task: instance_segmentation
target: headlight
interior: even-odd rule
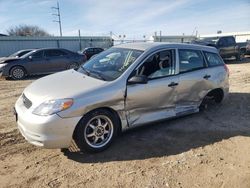
[[[52,100],[46,101],[41,104],[36,108],[34,109],[33,114],[39,115],[41,116],[45,116],[54,114],[67,109],[71,107],[73,104],[73,99],[59,99],[57,100]]]
[[[6,67],[7,63],[4,63],[0,64],[0,71],[5,65]]]

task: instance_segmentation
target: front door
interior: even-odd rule
[[[27,70],[29,74],[39,74],[48,72],[48,62],[44,57],[44,50],[40,50],[38,51],[33,53],[31,56],[27,57],[28,58],[27,63],[28,63]]]
[[[147,84],[127,84],[127,94],[125,104],[126,113],[128,122],[130,126],[134,126],[167,118],[175,116],[175,104],[177,96],[177,91],[179,79],[178,75],[175,75],[176,71],[175,56],[175,50],[163,50],[153,54],[143,62],[143,64],[137,67],[131,76],[136,75],[143,75],[147,76],[148,80]]]

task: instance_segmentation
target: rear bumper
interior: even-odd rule
[[[41,146],[45,148],[65,148],[69,147],[72,139],[73,132],[77,124],[81,117],[62,118],[55,114],[48,116],[40,116],[33,114],[30,110],[25,108],[22,104],[19,99],[16,103],[15,107],[17,123],[18,128],[21,133],[26,140],[30,143],[37,146]]]

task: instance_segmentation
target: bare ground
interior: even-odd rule
[[[109,149],[101,153],[95,154],[62,152],[58,150],[48,150],[33,146],[26,142],[17,130],[15,120],[12,114],[12,108],[17,98],[25,87],[37,78],[35,77],[22,81],[0,80],[0,187],[175,187],[203,187],[221,187],[250,188],[250,182],[250,59],[249,59],[240,64],[232,62],[228,65],[230,70],[230,95],[223,103],[196,114],[139,128],[122,134]]]

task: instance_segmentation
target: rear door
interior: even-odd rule
[[[52,72],[61,71],[67,69],[69,64],[69,60],[68,53],[65,52],[65,51],[58,49],[47,49],[49,50],[45,50],[45,57],[48,62],[48,72]]]
[[[153,54],[149,57],[134,71],[133,75],[144,75],[148,77],[148,83],[144,84],[135,84],[127,85],[127,94],[125,104],[125,108],[128,122],[130,126],[134,126],[149,122],[150,122],[175,116],[175,105],[177,93],[178,81],[179,83],[178,75],[175,74],[176,72],[175,50],[162,50]]]
[[[205,61],[204,57],[201,51],[197,50],[189,49],[178,49],[179,61],[179,76],[178,97],[176,107],[178,115],[181,115],[187,113],[197,112],[200,103],[203,99],[209,89],[209,86],[206,79],[210,79],[211,75],[209,73],[207,69],[207,65]]]

